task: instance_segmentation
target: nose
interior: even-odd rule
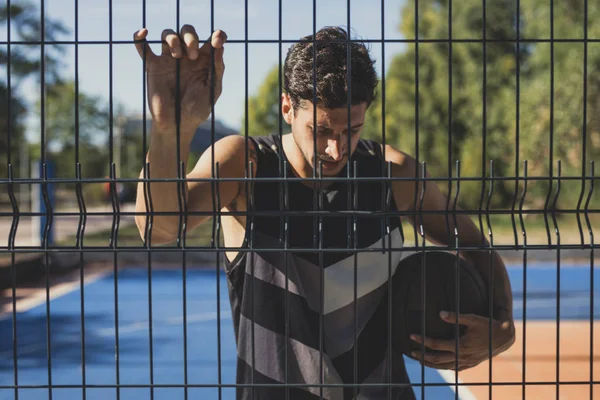
[[[329,139],[328,141],[328,145],[326,149],[326,154],[327,154],[336,162],[341,160],[343,156],[342,147],[341,149],[342,144],[340,139]]]

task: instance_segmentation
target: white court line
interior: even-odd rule
[[[46,302],[46,292],[45,288],[40,288],[35,294],[16,301],[16,312],[24,312],[43,304]],[[50,287],[50,301],[63,296],[80,288],[80,281],[74,281],[76,282],[61,283]],[[107,270],[105,271],[99,271],[84,277],[84,285],[86,286],[110,274],[112,272]],[[11,309],[6,311],[0,312],[0,320],[6,319],[13,314]],[[10,303],[9,307],[13,305]]]
[[[437,371],[446,382],[450,384],[452,391],[456,393],[456,389],[455,382],[458,382],[459,384],[463,384],[462,379],[455,380],[456,376],[455,375],[455,371],[449,370],[439,370]],[[477,400],[474,394],[466,386],[458,385],[458,395],[460,400]]]

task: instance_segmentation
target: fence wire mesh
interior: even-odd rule
[[[31,3],[7,0],[0,4],[0,70],[0,173],[0,268],[1,294],[0,398],[84,398],[396,399],[431,398],[479,399],[598,398],[596,369],[596,236],[599,207],[594,164],[600,153],[600,122],[593,108],[600,104],[598,4],[582,0],[564,2],[415,0],[375,2],[193,1],[113,2],[42,0]],[[475,310],[443,319],[450,329],[436,324],[440,310],[455,311]],[[440,336],[410,342],[410,333]],[[109,319],[101,326],[92,320],[96,312]],[[483,282],[477,298],[470,290],[477,280]],[[110,286],[98,300],[101,281]],[[130,353],[145,354],[135,362]]]

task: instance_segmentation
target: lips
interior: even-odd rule
[[[333,168],[338,166],[341,165],[344,158],[342,158],[342,159],[338,161],[330,160],[319,159],[320,163],[321,161],[323,166],[325,168]]]

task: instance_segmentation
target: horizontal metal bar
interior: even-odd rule
[[[397,181],[420,182],[446,182],[450,181],[454,182],[473,181],[479,182],[498,181],[551,181],[593,181],[600,180],[600,176],[539,176],[517,177],[513,176],[503,177],[493,177],[471,176],[469,177],[351,177],[308,177],[304,178],[290,177],[266,177],[254,178],[248,177],[230,178],[226,177],[212,178],[146,178],[122,178],[114,179],[100,178],[80,179],[70,178],[34,179],[26,178],[0,179],[0,185],[17,184],[38,184],[47,183],[68,184],[73,183],[82,184],[93,184],[114,182],[121,183],[138,183],[143,182],[172,183],[185,181],[188,182],[252,182],[256,183],[265,182],[337,182],[341,183],[350,182],[390,182]]]
[[[66,253],[77,252],[90,253],[139,252],[143,253],[152,252],[161,253],[178,252],[209,252],[213,253],[215,249],[221,251],[254,252],[277,252],[294,253],[315,252],[315,248],[250,248],[205,246],[205,247],[192,246],[180,247],[158,245],[147,248],[127,246],[110,248],[103,246],[84,246],[80,247],[68,246],[50,246],[46,249],[30,246],[17,246],[10,248],[4,246],[0,247],[0,254],[20,253]],[[510,245],[495,245],[493,247],[471,246],[419,246],[387,247],[383,251],[381,247],[365,249],[341,248],[325,248],[318,250],[327,253],[372,252],[395,251],[420,251],[424,248],[428,250],[451,250],[472,251],[509,250],[513,251],[548,250],[585,250],[600,249],[600,244],[576,244]]]
[[[388,38],[382,39],[343,40],[343,43],[415,43],[487,43],[588,43],[596,43],[600,42],[600,38],[564,38],[560,39],[544,38],[499,39],[486,38],[478,39],[465,38],[461,39],[451,38],[443,39],[393,39]],[[77,41],[69,40],[39,41],[0,41],[0,45],[37,45],[76,45],[133,45],[135,41],[129,40],[114,40],[110,41],[102,40],[81,40]],[[280,40],[258,39],[233,39],[227,39],[227,44],[236,43],[243,44],[247,43],[252,44],[289,44],[298,43],[299,39],[284,39]],[[337,42],[334,40],[314,40],[315,43],[332,43]],[[160,40],[147,40],[151,44],[161,44]]]
[[[262,216],[271,217],[294,216],[321,216],[345,218],[355,216],[381,217],[392,216],[410,216],[455,214],[459,215],[463,214],[476,216],[481,215],[499,215],[512,216],[546,214],[600,214],[600,209],[579,210],[575,209],[557,209],[553,210],[531,209],[519,211],[505,210],[490,210],[464,209],[454,210],[444,210],[384,211],[364,211],[358,210],[336,211],[296,211],[276,210],[254,211],[178,211],[123,212],[125,211],[113,212],[108,211],[102,212],[90,212],[80,213],[72,211],[59,212],[55,211],[47,213],[33,212],[0,212],[0,218],[21,217],[35,217],[52,215],[54,217],[79,217],[83,214],[87,217],[128,216],[194,216]]]
[[[258,388],[263,387],[270,388],[283,388],[287,387],[294,388],[309,388],[314,387],[318,388],[353,387],[367,388],[390,387],[408,387],[413,386],[436,387],[459,386],[489,386],[490,382],[464,382],[449,382],[443,383],[439,382],[425,383],[376,383],[354,384],[287,384],[283,383],[279,384],[261,384],[257,383],[251,384],[190,384],[154,384],[150,385],[136,384],[122,384],[118,385],[104,384],[72,385],[59,384],[50,386],[46,385],[0,385],[0,390],[5,389],[79,389],[87,388],[91,389],[98,388],[167,388],[236,388],[250,387]],[[508,382],[494,382],[490,385],[497,386],[548,385],[581,385],[600,384],[600,381],[542,381],[524,382],[520,381]]]

